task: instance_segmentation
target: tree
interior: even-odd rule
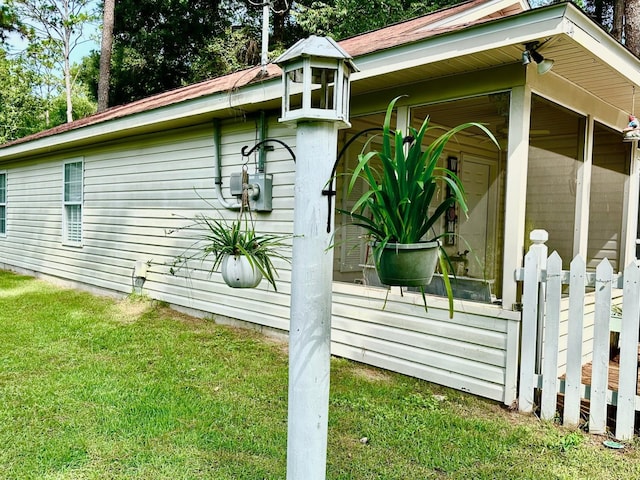
[[[235,2],[222,2],[215,0],[121,0],[116,3],[115,10],[114,40],[112,66],[112,82],[110,96],[110,105],[125,103],[156,93],[179,87],[201,79],[192,76],[192,66],[197,62],[206,46],[215,39],[223,37],[230,26],[234,14],[227,5]]]
[[[125,103],[157,93],[220,75],[258,63],[260,59],[263,0],[191,0],[119,0],[115,8],[115,17],[111,91],[109,103],[113,105]],[[329,34],[336,38],[342,38],[460,2],[460,0],[443,0],[428,2],[405,0],[327,0],[323,2],[311,0],[264,0],[269,2],[272,28],[269,43],[271,55],[284,50],[301,37],[311,34]]]
[[[74,82],[71,73],[70,55],[73,50],[86,39],[83,35],[83,29],[96,18],[90,9],[91,0],[9,0],[8,6],[14,8],[17,16],[30,26],[29,36],[31,44],[31,53],[40,56],[43,60],[48,59],[54,64],[62,66],[62,77],[64,81],[66,101],[66,117],[68,122],[73,121],[72,90]]]
[[[110,82],[111,60],[113,41],[113,34],[115,11],[115,0],[104,0],[103,15],[103,21],[101,42],[100,63],[98,86],[98,112],[103,111],[108,107],[108,103]]]
[[[419,2],[408,0],[330,0],[328,1],[314,1],[308,7],[297,2],[294,12],[295,19],[303,28],[307,34],[329,35],[337,39],[341,39],[383,27],[387,25],[429,13],[439,9],[461,3],[459,0],[444,0],[428,2]]]
[[[0,144],[37,132],[45,128],[44,119],[44,105],[34,92],[39,80],[34,72],[28,68],[20,58],[9,58],[4,50],[0,49]]]
[[[640,57],[640,0],[628,0],[618,3],[624,3],[624,16],[625,20],[624,27],[624,41],[627,48],[637,56]]]
[[[577,3],[580,7],[615,38],[626,46],[631,52],[640,57],[640,0],[583,0]],[[537,0],[531,4],[537,6],[547,4],[560,3],[560,0]]]
[[[11,32],[15,32],[24,33],[24,29],[14,11],[6,5],[0,5],[0,44],[4,43],[6,40],[7,33]]]

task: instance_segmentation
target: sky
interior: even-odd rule
[[[100,41],[99,37],[101,20],[93,24],[86,25],[83,29],[83,41],[72,50],[71,55],[71,63],[80,63],[83,57],[87,56],[91,51],[100,49]],[[7,44],[11,53],[17,53],[25,49],[28,45],[25,39],[14,33],[8,34]],[[98,1],[94,0],[89,3],[91,8],[97,8]]]

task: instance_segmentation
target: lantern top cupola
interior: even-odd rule
[[[349,128],[350,74],[358,71],[351,58],[333,39],[326,37],[311,36],[296,43],[274,61],[283,69],[283,86],[284,90],[281,121],[287,123],[296,123],[302,121],[336,121],[340,128]]]

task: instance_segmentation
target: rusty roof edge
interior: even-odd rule
[[[253,104],[271,101],[281,97],[280,69],[276,74],[252,80],[241,85],[241,89],[225,89],[189,96],[182,95],[180,100],[144,109],[143,104],[154,101],[168,93],[184,91],[179,89],[135,102],[137,107],[134,112],[127,108],[130,104],[120,107],[113,107],[105,120],[98,114],[31,135],[0,146],[0,164],[13,158],[36,154],[56,148],[71,148],[79,142],[108,135],[116,135],[120,132],[129,132],[134,130],[164,123],[178,122],[182,119],[204,115],[215,116],[215,112],[241,108],[246,102],[239,104],[234,103],[233,95],[240,92],[244,97],[249,96],[247,102]],[[172,112],[158,121],[158,115],[163,109]],[[262,70],[260,66],[242,71],[245,73]]]

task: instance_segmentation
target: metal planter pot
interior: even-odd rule
[[[410,244],[388,243],[380,253],[376,263],[376,269],[381,282],[386,285],[399,286],[422,286],[427,285],[431,282],[438,260],[439,241]]]
[[[229,286],[235,288],[254,288],[259,284],[263,277],[261,272],[251,264],[245,256],[240,256],[236,257],[232,255],[228,255],[221,261],[220,271],[225,282]]]

